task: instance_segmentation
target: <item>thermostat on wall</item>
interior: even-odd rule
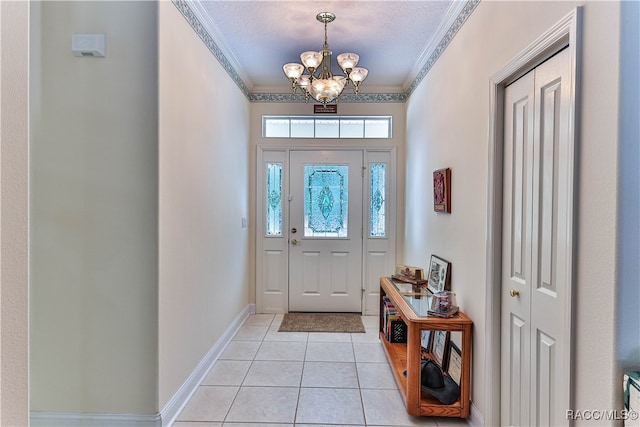
[[[106,38],[105,34],[74,34],[72,37],[72,51],[75,57],[105,57],[106,53]]]

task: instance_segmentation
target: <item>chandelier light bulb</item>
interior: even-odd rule
[[[292,79],[297,80],[302,74],[304,70],[304,66],[302,64],[294,63],[288,63],[283,66],[283,70],[286,76],[290,79]]]
[[[359,55],[352,53],[344,53],[337,56],[337,61],[340,67],[346,72],[347,72],[354,68],[357,64],[359,60]]]
[[[351,72],[349,77],[354,83],[358,83],[358,84],[365,80],[368,74],[368,70],[365,68],[359,67],[355,67],[357,68],[353,68]]]
[[[321,64],[323,57],[320,52],[312,51],[303,52],[300,56],[300,58],[305,67],[312,72]]]
[[[318,101],[324,104],[328,103],[336,99],[341,93],[344,88],[345,79],[338,80],[338,79],[331,78],[329,79],[314,79],[309,87],[309,91],[312,97]]]
[[[310,83],[310,76],[308,75],[303,75],[298,79],[297,83],[300,87],[306,91],[307,90]]]

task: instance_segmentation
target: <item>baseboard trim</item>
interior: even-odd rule
[[[234,337],[240,327],[249,315],[255,313],[255,304],[249,304],[234,320],[208,352],[184,383],[160,411],[161,426],[171,426],[175,421],[209,371],[218,359],[221,354]]]
[[[160,414],[150,415],[122,414],[75,413],[55,412],[46,412],[32,411],[30,414],[30,426],[35,427],[85,427],[89,426],[102,427],[161,427],[162,425]]]
[[[212,347],[180,388],[158,414],[141,415],[131,414],[78,413],[56,412],[49,412],[31,411],[30,416],[30,426],[37,427],[159,427],[172,425],[179,414],[186,405],[206,375],[235,335],[240,327],[249,315],[255,313],[255,304],[249,304],[233,321],[218,340]]]
[[[472,402],[471,405],[470,417],[467,420],[468,424],[473,427],[478,426],[478,427],[486,425],[484,423],[484,418],[482,414],[478,408]]]

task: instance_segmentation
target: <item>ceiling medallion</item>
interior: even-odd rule
[[[300,56],[302,64],[296,63],[288,63],[283,66],[284,73],[290,80],[293,94],[299,86],[307,102],[310,97],[324,105],[333,102],[337,102],[345,87],[353,86],[354,94],[358,94],[360,85],[367,76],[368,72],[367,68],[356,67],[360,57],[354,53],[344,53],[337,56],[337,61],[344,74],[334,76],[331,71],[331,61],[332,53],[329,49],[327,38],[327,24],[335,20],[335,15],[330,12],[320,12],[315,19],[324,24],[325,38],[323,47],[320,52],[312,51],[303,52]]]

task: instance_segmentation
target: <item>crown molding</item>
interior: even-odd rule
[[[212,19],[209,13],[200,0],[194,1],[187,0],[192,7],[192,10],[199,21],[218,47],[222,55],[226,58],[230,65],[238,75],[241,80],[246,84],[250,91],[252,91],[254,86],[229,46],[226,38]]]
[[[402,87],[406,91],[410,88],[417,77],[427,64],[429,60],[440,44],[444,40],[447,33],[454,25],[457,18],[463,11],[468,2],[464,1],[452,1],[446,12],[433,35],[418,57],[417,61],[409,74]]]
[[[246,76],[241,76],[237,70],[241,70],[239,63],[230,50],[223,36],[209,17],[204,7],[199,0],[172,0],[172,2],[185,18],[192,28],[223,67],[249,101],[259,103],[305,103],[304,97],[298,94],[268,93],[252,93],[250,89],[250,82]],[[426,75],[449,44],[455,35],[478,5],[481,0],[469,0],[465,1],[454,1],[432,39],[422,52],[416,65],[410,75],[408,87],[404,93],[361,93],[357,95],[349,93],[341,95],[339,102],[346,103],[404,103]]]
[[[468,0],[465,2],[458,2],[454,1],[452,6],[447,13],[436,33],[419,58],[419,63],[423,64],[419,72],[409,86],[406,92],[410,96],[445,50],[458,31],[464,24],[480,2],[480,0]]]
[[[205,20],[212,25],[206,25],[202,23],[205,8],[201,5],[195,6],[200,1],[172,0],[172,2],[184,17],[193,29],[243,93],[247,98],[251,97],[249,88],[245,82],[240,76],[235,68],[240,68],[236,61],[234,66],[224,53],[209,31],[213,31],[215,27],[208,18]],[[219,32],[215,28],[215,33],[220,37]],[[220,41],[223,46],[226,46],[226,42]],[[198,13],[194,12],[197,6]]]

